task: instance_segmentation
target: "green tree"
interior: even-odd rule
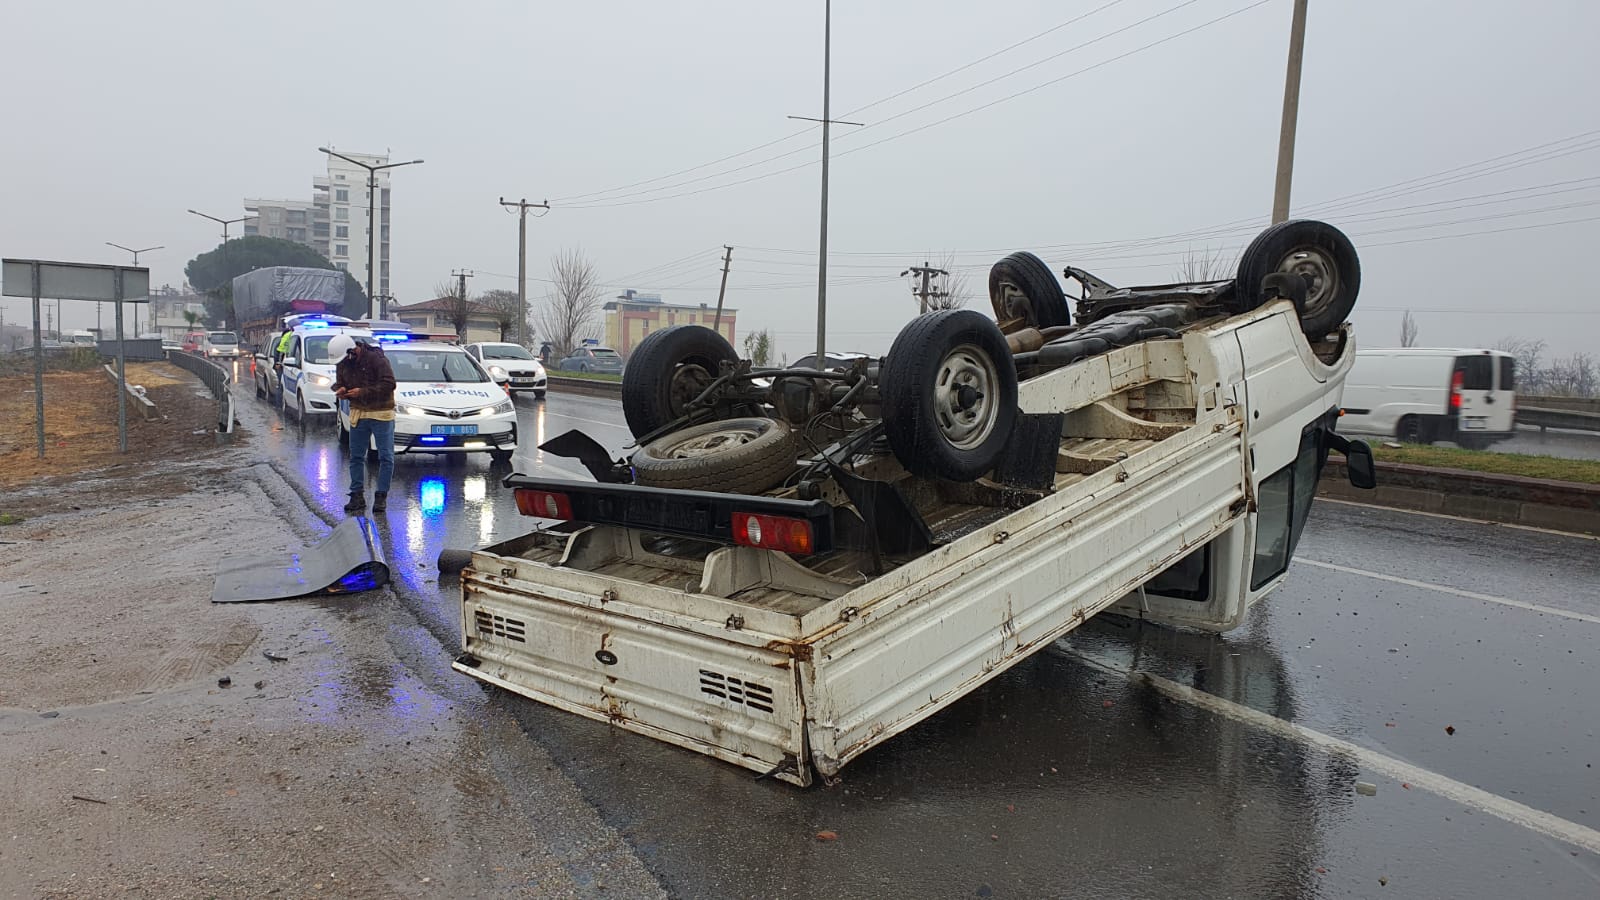
[[[232,304],[232,278],[263,267],[284,266],[329,269],[335,268],[325,257],[304,245],[290,241],[259,236],[247,236],[228,240],[226,244],[196,256],[185,266],[185,274],[191,286],[206,296],[206,320],[213,325],[225,320],[232,327],[239,326]],[[368,302],[360,284],[346,272],[345,297],[340,313],[354,318],[368,314]]]
[[[200,318],[200,314],[189,310],[185,310],[182,315],[191,331],[199,324]]]
[[[753,365],[760,366],[768,365],[772,355],[772,342],[769,330],[763,329],[746,334],[743,341],[744,355]]]

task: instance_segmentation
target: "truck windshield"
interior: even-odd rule
[[[424,350],[412,348],[390,347],[385,352],[390,362],[397,382],[489,382],[488,376],[471,362],[465,353],[436,350]]]
[[[482,351],[484,359],[513,359],[530,360],[534,358],[529,351],[520,346],[506,344],[484,345]]]
[[[209,334],[208,339],[212,344],[238,344],[238,337],[232,332],[214,332]]]

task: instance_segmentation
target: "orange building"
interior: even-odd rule
[[[627,358],[648,333],[676,325],[695,324],[711,328],[716,318],[716,306],[704,303],[692,306],[665,303],[658,294],[641,293],[630,289],[604,305],[605,321],[605,345]],[[736,310],[724,306],[719,324],[716,328],[731,344],[735,343],[735,328]]]

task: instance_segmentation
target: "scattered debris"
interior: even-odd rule
[[[1398,653],[1400,649],[1392,647],[1388,648],[1387,652],[1392,653]]]
[[[219,688],[225,689],[230,688],[232,683],[230,676],[222,676],[217,682]]]
[[[1317,874],[1327,874],[1327,868],[1319,866],[1314,869]]]
[[[1013,804],[1008,804],[1007,811],[1011,813],[1016,813],[1016,806]]]
[[[42,712],[39,714],[41,718],[49,719],[58,717],[60,715],[59,711],[53,710]]]
[[[1378,880],[1380,886],[1385,886],[1388,884],[1388,880],[1386,876],[1380,876]]]
[[[830,842],[838,840],[838,835],[835,831],[829,830],[825,830],[815,833],[816,840],[824,842]]]
[[[275,662],[281,662],[288,661],[288,657],[269,650],[263,650],[263,656],[269,660]]]
[[[1445,732],[1449,735],[1453,735],[1455,732],[1453,725],[1447,725],[1445,728]]]
[[[1357,781],[1355,784],[1355,792],[1364,796],[1375,796],[1377,792],[1375,783]]]
[[[1401,787],[1406,790],[1411,790],[1411,785],[1407,782],[1402,782]]]
[[[1108,699],[1103,701],[1103,708],[1111,708],[1114,706],[1114,702]]]
[[[265,680],[259,680],[254,683],[254,689],[260,690],[264,688],[265,684]]]
[[[87,802],[103,805],[107,805],[107,801],[75,794],[70,796],[72,800]]]
[[[1386,722],[1384,727],[1391,727],[1389,728],[1397,727],[1396,723],[1392,722]]]
[[[320,832],[324,831],[324,826],[318,825],[313,828],[313,832]]]

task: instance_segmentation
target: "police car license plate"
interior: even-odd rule
[[[438,435],[476,435],[478,432],[478,425],[444,425],[436,424],[431,427],[432,433]]]

